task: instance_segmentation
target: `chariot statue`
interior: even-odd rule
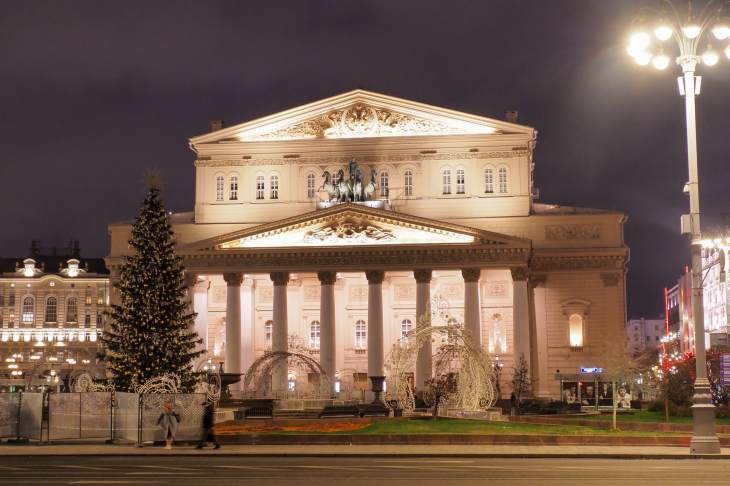
[[[345,178],[345,172],[344,168],[339,170],[335,178],[330,171],[324,171],[322,175],[324,180],[320,190],[324,190],[328,194],[330,202],[360,202],[370,200],[375,192],[377,185],[377,170],[370,168],[370,179],[366,184],[363,173],[360,169],[355,158],[352,158],[348,164],[347,168],[349,177]]]

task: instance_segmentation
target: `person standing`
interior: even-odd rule
[[[165,449],[170,450],[172,449],[172,445],[177,432],[178,426],[180,422],[180,416],[173,408],[173,404],[168,402],[164,404],[162,412],[157,421],[157,425],[162,429],[166,444]]]
[[[196,448],[201,449],[208,443],[214,443],[214,449],[218,449],[221,447],[215,434],[214,427],[215,408],[213,402],[207,402],[204,409],[202,425],[203,429],[201,439]]]

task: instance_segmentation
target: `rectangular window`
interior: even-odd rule
[[[445,195],[451,194],[451,171],[448,169],[442,172],[442,193]]]
[[[405,172],[404,181],[404,194],[407,198],[408,197],[412,196],[413,192],[413,176],[412,171],[408,170]]]
[[[310,172],[307,176],[307,197],[309,198],[313,198],[315,197],[316,189],[315,190],[316,183],[315,174]]]
[[[216,201],[223,201],[224,199],[224,177],[219,175],[216,179]]]
[[[4,289],[0,288],[0,308],[3,307],[4,307],[5,301],[4,293]]]
[[[102,327],[103,321],[103,317],[101,314],[97,314],[96,319],[96,326],[98,327]]]
[[[265,181],[263,176],[257,176],[256,181],[256,199],[259,200],[263,200],[265,196]]]
[[[503,167],[501,168],[500,168],[498,173],[499,177],[499,192],[503,194],[507,193],[508,189],[507,182],[507,169]]]
[[[456,173],[456,193],[459,194],[465,194],[465,171],[462,169],[458,169]]]
[[[15,307],[15,294],[14,290],[11,289],[9,292],[7,302],[8,300],[8,307],[12,307],[11,308]]]
[[[494,188],[493,173],[492,169],[485,169],[485,193],[486,193],[490,194],[494,192]]]
[[[91,314],[88,314],[88,312],[85,316],[85,326],[87,327],[91,327]]]
[[[230,179],[230,187],[229,200],[233,201],[238,200],[238,180],[236,176],[232,176]]]
[[[272,175],[270,181],[270,199],[278,199],[279,181],[279,179],[277,175]]]

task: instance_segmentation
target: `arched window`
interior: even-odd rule
[[[498,172],[499,180],[499,192],[503,194],[508,193],[508,183],[507,170],[505,167],[501,167]]]
[[[571,314],[569,318],[569,338],[570,346],[574,348],[579,348],[583,346],[584,340],[583,317],[577,313],[575,314]]]
[[[279,183],[279,176],[275,174],[270,176],[270,199],[278,199]]]
[[[383,170],[380,174],[380,193],[382,197],[388,197],[389,193],[389,175],[387,171]]]
[[[256,199],[259,200],[263,200],[265,197],[265,180],[263,175],[260,175],[256,177]]]
[[[494,193],[493,169],[487,167],[484,172],[484,180],[485,188],[484,192],[488,194]]]
[[[216,177],[216,201],[223,201],[224,199],[225,184],[224,177],[223,175],[220,175]]]
[[[409,319],[403,319],[401,322],[401,331],[400,335],[402,341],[407,341],[409,333],[413,329],[413,325],[411,320]]]
[[[451,193],[451,168],[444,168],[442,171],[442,193],[446,195]]]
[[[465,169],[459,168],[456,172],[456,194],[465,194]]]
[[[236,176],[232,176],[230,177],[229,194],[229,200],[233,201],[238,200],[238,177]]]
[[[314,198],[316,193],[316,181],[315,174],[311,172],[307,174],[307,197],[310,198]]]
[[[413,196],[413,172],[409,169],[404,172],[404,196]]]
[[[23,299],[22,306],[22,323],[34,323],[34,298],[28,296]]]
[[[71,297],[67,300],[66,315],[66,322],[72,323],[76,323],[78,319],[78,305],[76,297]]]
[[[355,326],[355,349],[367,349],[367,325],[365,321],[361,319],[356,321]]]
[[[310,349],[320,349],[320,330],[321,332],[320,321],[315,320],[310,323],[310,332],[309,345]]]
[[[272,343],[273,320],[267,320],[264,325],[265,347],[271,347]]]

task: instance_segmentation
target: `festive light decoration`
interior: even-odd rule
[[[478,411],[491,407],[496,400],[494,367],[489,356],[461,325],[431,326],[430,315],[420,318],[417,327],[410,332],[405,340],[394,346],[388,357],[386,364],[386,380],[388,384],[386,403],[396,401],[398,407],[410,413],[415,407],[415,396],[408,375],[414,370],[418,350],[425,344],[434,341],[441,343],[433,358],[433,376],[437,378],[443,376],[454,376],[454,391],[447,398],[447,406],[466,411]]]
[[[121,267],[120,280],[117,286],[121,303],[112,306],[110,329],[102,336],[107,352],[106,358],[107,369],[111,371],[116,390],[129,391],[144,384],[152,378],[173,374],[180,379],[179,392],[193,391],[199,376],[193,369],[193,360],[203,352],[194,350],[201,341],[195,332],[188,331],[192,326],[195,314],[189,313],[181,258],[174,254],[173,232],[160,197],[159,187],[154,181],[150,186],[142,208],[132,228],[132,234],[129,244],[134,251]]]

